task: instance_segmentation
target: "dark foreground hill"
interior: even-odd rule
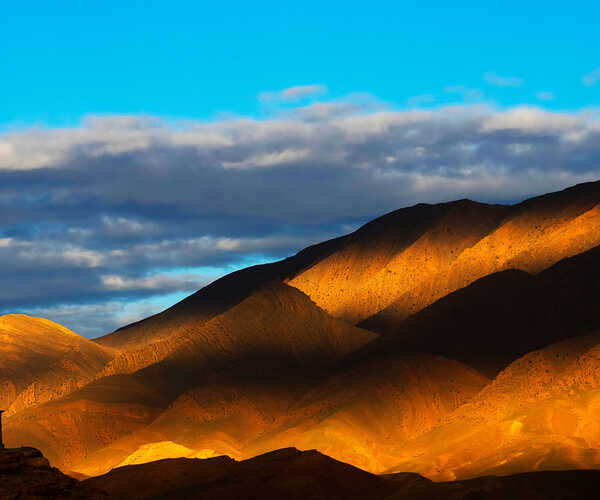
[[[313,451],[301,452],[295,449],[283,449],[237,463],[226,456],[207,459],[171,459],[140,465],[125,466],[102,476],[84,481],[82,485],[106,491],[112,500],[141,500],[165,498],[187,500],[281,500],[458,500],[497,500],[511,498],[516,500],[585,499],[597,498],[597,488],[600,481],[600,471],[570,471],[533,473],[504,477],[489,477],[446,483],[434,483],[416,474],[405,473],[388,476],[376,476]]]
[[[58,469],[50,467],[48,460],[44,457],[40,451],[33,448],[26,448],[4,449],[0,448],[0,500],[33,500],[44,499],[65,500],[69,499],[76,500],[98,500],[103,499],[108,500],[108,495],[104,492],[96,490],[92,487],[79,485],[78,481],[61,473]]]
[[[301,452],[292,448],[279,450],[240,462],[224,456],[207,459],[170,459],[118,468],[105,475],[80,482],[49,466],[48,462],[38,450],[31,448],[0,449],[0,500],[157,500],[161,499],[186,500],[281,500],[466,500],[498,500],[508,498],[516,500],[556,500],[577,499],[584,500],[597,498],[597,486],[600,481],[600,471],[574,471],[538,472],[501,477],[489,476],[466,481],[435,483],[416,474],[404,473],[385,476],[376,476],[313,451]]]

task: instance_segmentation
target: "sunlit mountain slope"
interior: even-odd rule
[[[258,380],[241,382],[206,384],[185,392],[150,425],[113,443],[74,467],[76,471],[93,476],[147,452],[161,459],[172,456],[173,442],[190,450],[181,456],[211,456],[225,454],[237,459],[243,459],[281,447],[294,446],[303,449],[316,449],[335,458],[372,472],[380,472],[394,465],[397,450],[403,442],[432,428],[446,415],[467,401],[490,381],[462,364],[436,356],[408,353],[391,360],[365,363],[343,370],[308,390],[278,381]]]
[[[401,321],[440,298],[489,274],[511,268],[537,273],[566,257],[582,252],[600,244],[600,182],[579,185],[561,192],[548,194],[513,206],[492,206],[464,200],[440,205],[418,205],[386,215],[364,226],[348,237],[341,248],[291,279],[289,283],[305,292],[318,305],[333,315],[361,325],[368,329],[384,333],[396,328]]]
[[[393,471],[414,471],[436,480],[474,477],[486,474],[510,474],[533,470],[552,470],[600,467],[600,334],[596,333],[563,341],[526,355],[513,363],[499,374],[493,383],[483,389],[480,394],[445,418],[440,426],[413,441],[407,442]]]
[[[516,270],[506,270],[484,277],[470,285],[446,296],[402,322],[396,330],[372,343],[366,356],[371,357],[403,349],[433,352],[463,362],[490,376],[494,376],[512,361],[526,353],[554,342],[600,329],[600,247],[596,247],[581,254],[565,259],[536,275]]]
[[[221,398],[220,384],[228,384],[244,395],[248,386],[265,387],[261,390],[270,394],[281,393],[288,402],[330,371],[343,356],[361,347],[374,338],[375,334],[342,322],[329,316],[313,304],[302,292],[281,283],[273,283],[257,290],[249,297],[226,312],[193,329],[119,356],[104,368],[107,376],[90,384],[60,401],[28,409],[5,420],[11,442],[25,443],[43,450],[52,462],[64,468],[70,468],[93,452],[147,425],[179,395],[190,389],[201,387],[209,398]],[[221,401],[213,410],[218,413],[228,406],[228,400]],[[136,442],[137,447],[148,442]]]
[[[5,409],[9,415],[21,410],[50,400],[57,399],[83,386],[95,378],[105,365],[115,354],[112,350],[100,346],[49,320],[18,314],[0,315],[0,409]]]
[[[404,353],[388,359],[361,363],[341,371],[309,392],[288,410],[288,416],[279,427],[274,426],[249,446],[250,455],[284,446],[294,446],[300,449],[316,449],[334,458],[375,473],[380,473],[395,463],[396,457],[404,442],[436,426],[443,417],[474,397],[489,381],[482,375],[460,363],[437,356],[415,353]]]

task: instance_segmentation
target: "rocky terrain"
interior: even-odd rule
[[[74,479],[63,474],[57,469],[50,466],[48,461],[38,449],[27,448],[4,449],[0,448],[0,500],[23,500],[54,499],[58,500],[71,499],[107,499],[108,497],[105,492],[99,491],[94,488],[81,485]]]

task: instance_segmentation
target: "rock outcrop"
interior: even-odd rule
[[[108,499],[107,495],[92,488],[81,486],[78,481],[61,473],[58,469],[51,467],[48,461],[38,449],[27,448],[0,449],[0,500],[23,500],[52,499],[56,500],[77,499]]]

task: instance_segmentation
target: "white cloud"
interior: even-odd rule
[[[483,132],[489,132],[501,130],[516,130],[528,133],[553,133],[563,138],[570,132],[576,129],[587,129],[588,124],[586,120],[573,115],[560,113],[554,113],[531,107],[523,107],[503,112],[494,114],[483,120],[482,127]]]
[[[98,267],[102,263],[103,257],[101,253],[93,250],[74,248],[72,249],[68,249],[62,252],[62,257],[66,262],[74,264],[75,266],[88,267]]]
[[[582,77],[582,81],[583,85],[587,86],[591,86],[595,85],[599,80],[600,82],[600,67],[596,69],[587,74]]]
[[[238,169],[258,167],[281,166],[309,159],[311,153],[309,150],[295,149],[285,149],[285,150],[277,152],[263,154],[253,157],[247,158],[241,161],[233,162],[222,161],[222,166],[225,168]]]
[[[517,87],[523,85],[524,81],[522,78],[516,77],[505,77],[498,75],[496,72],[492,71],[484,74],[484,79],[492,85],[500,87]]]
[[[311,84],[313,85],[296,86],[277,91],[261,92],[258,97],[260,101],[275,101],[279,100],[286,101],[296,101],[309,98],[314,98],[325,94],[329,91],[326,86],[321,84]]]
[[[284,100],[293,101],[309,97],[314,97],[322,95],[327,93],[327,87],[323,85],[317,84],[318,85],[313,85],[297,86],[285,89],[281,93]]]
[[[135,278],[131,278],[119,275],[105,275],[101,276],[101,280],[103,287],[109,290],[123,291],[138,290],[156,290],[162,293],[168,290],[195,290],[204,286],[214,279],[214,277],[206,277],[188,273],[178,275],[166,274],[161,274],[145,277]]]
[[[159,225],[153,222],[143,221],[121,216],[112,216],[104,215],[102,218],[102,223],[108,234],[116,236],[145,236],[151,234],[159,234],[161,229]]]

